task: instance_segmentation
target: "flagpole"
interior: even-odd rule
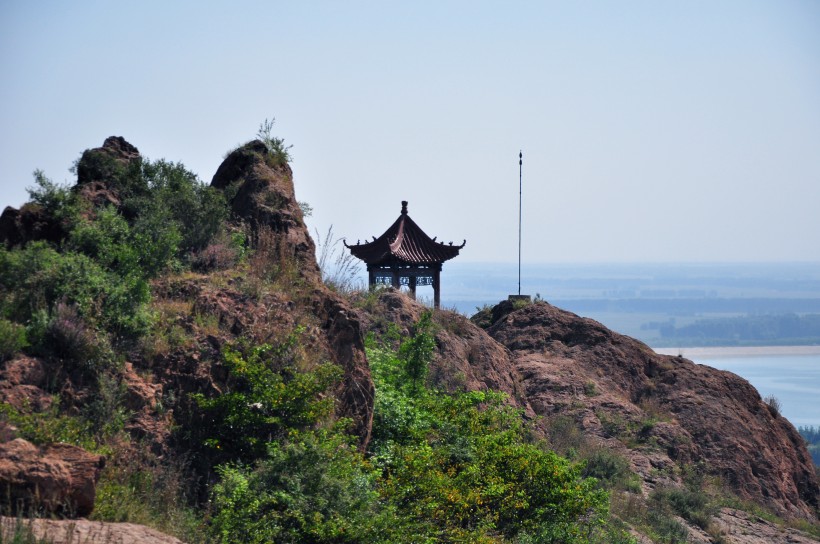
[[[522,211],[522,158],[523,156],[521,150],[519,153],[519,238],[518,251],[519,255],[518,264],[518,295],[521,295],[521,255]]]

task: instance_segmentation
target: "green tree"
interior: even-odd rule
[[[400,345],[399,352],[399,357],[402,362],[406,378],[410,380],[411,392],[416,393],[421,384],[422,386],[427,375],[429,365],[434,355],[435,339],[431,331],[432,327],[432,315],[431,311],[425,311],[421,316],[418,322],[414,325],[411,337]]]
[[[327,363],[308,371],[301,371],[297,353],[301,329],[297,329],[283,342],[277,345],[245,346],[225,347],[222,354],[223,362],[228,372],[226,388],[219,396],[209,397],[199,393],[191,395],[201,412],[191,428],[195,438],[209,448],[216,462],[239,461],[248,463],[265,456],[269,443],[280,439],[293,429],[305,429],[327,418],[333,411],[333,399],[325,393],[340,379],[341,371],[337,366]]]

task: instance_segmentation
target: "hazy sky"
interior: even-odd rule
[[[36,167],[56,181],[74,182],[68,169],[84,149],[99,146],[108,135],[122,135],[149,158],[181,161],[208,183],[227,150],[253,137],[262,119],[276,117],[275,133],[291,144],[297,198],[313,205],[311,226],[356,240],[382,233],[399,214],[401,200],[410,200],[410,215],[433,237],[467,243],[459,261],[513,261],[517,260],[518,150],[524,152],[524,262],[820,260],[820,1],[807,1],[437,2],[62,2],[1,0],[0,13],[0,206],[23,204]]]

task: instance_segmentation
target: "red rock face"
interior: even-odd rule
[[[81,448],[66,444],[55,444],[40,448],[20,438],[0,445],[0,485],[12,511],[24,513],[31,510],[64,515],[87,516],[93,510],[96,485],[105,460],[102,456],[91,454]]]
[[[232,193],[230,204],[235,215],[245,220],[258,232],[262,228],[267,228],[275,234],[278,247],[283,250],[283,258],[294,257],[299,264],[299,272],[313,282],[319,282],[320,275],[315,256],[315,245],[304,223],[303,215],[295,196],[291,168],[286,164],[277,164],[269,157],[267,148],[263,142],[254,140],[230,153],[219,167],[212,180],[211,186]]]
[[[665,466],[699,463],[740,497],[767,505],[783,516],[814,518],[820,492],[812,461],[799,434],[787,420],[771,411],[751,384],[734,374],[699,365],[682,358],[659,355],[639,341],[613,332],[593,320],[585,319],[545,303],[535,303],[515,312],[507,302],[496,308],[495,321],[486,332],[511,351],[514,365],[522,376],[530,403],[537,414],[548,416],[563,414],[577,419],[586,432],[619,449],[629,445],[628,454],[634,467],[650,486]]]

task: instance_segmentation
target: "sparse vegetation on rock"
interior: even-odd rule
[[[430,310],[393,288],[363,292],[322,273],[294,188],[288,149],[266,120],[257,139],[230,151],[207,186],[181,164],[144,159],[123,137],[108,137],[102,147],[85,151],[76,165],[77,185],[63,188],[37,172],[30,204],[4,210],[0,222],[0,510],[24,517],[3,526],[34,542],[37,517],[89,515],[100,522],[142,523],[190,542],[443,542],[602,543],[703,541],[734,542],[734,527],[761,531],[771,542],[801,541],[807,530],[817,536],[818,481],[804,442],[792,426],[743,379],[681,359],[656,355],[647,346],[540,301],[483,308],[471,321],[455,312]],[[38,478],[48,465],[55,479]]]

